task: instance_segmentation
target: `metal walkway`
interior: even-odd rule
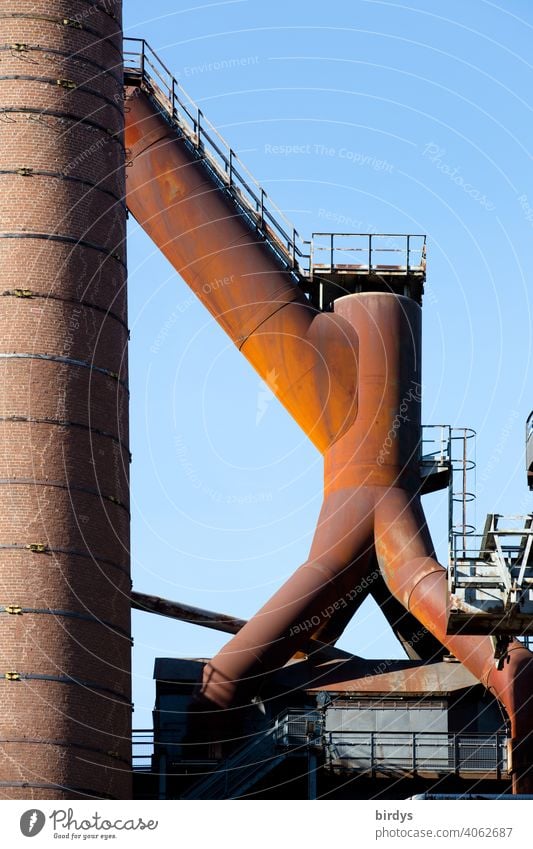
[[[533,634],[533,514],[521,516],[504,516],[489,513],[482,536],[473,537],[478,540],[479,550],[462,546],[452,551],[449,575],[449,587],[452,603],[448,624],[448,633],[488,633],[497,636]]]
[[[508,737],[501,732],[491,734],[471,733],[326,730],[320,712],[287,711],[278,717],[273,726],[221,763],[212,773],[198,781],[181,799],[237,799],[254,792],[262,780],[287,758],[307,758],[310,763],[320,764],[322,769],[336,773],[349,773],[377,777],[423,777],[430,778],[451,775],[473,778],[497,779],[508,776]]]
[[[313,233],[311,240],[305,240],[252,175],[232,148],[203,113],[144,39],[125,38],[124,43],[125,85],[139,86],[155,103],[165,118],[188,143],[209,170],[214,183],[229,197],[248,224],[264,241],[318,310],[331,309],[334,298],[350,291],[361,291],[361,279],[372,279],[377,290],[391,291],[421,299],[426,269],[426,236],[419,234],[375,234]],[[353,259],[354,263],[346,263],[346,257]],[[388,258],[396,260],[387,264]]]

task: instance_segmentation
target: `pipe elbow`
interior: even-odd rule
[[[357,418],[358,404],[359,337],[354,327],[344,318],[333,313],[319,313],[314,318],[308,329],[306,340],[316,352],[316,368],[313,375],[318,404],[322,412],[323,421],[321,447],[322,453],[346,433]]]

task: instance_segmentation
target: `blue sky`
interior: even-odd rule
[[[519,513],[532,510],[523,469],[523,426],[533,404],[531,312],[533,261],[533,196],[531,152],[533,66],[528,60],[533,32],[533,9],[527,0],[457,2],[356,0],[325,3],[237,0],[216,3],[125,0],[125,35],[146,38],[302,234],[325,230],[428,233],[428,280],[424,309],[423,422],[473,426],[477,432],[477,502],[473,516],[481,527],[487,512]],[[131,330],[132,555],[134,588],[248,618],[306,558],[322,497],[322,458],[222,332],[133,219],[129,223],[129,305]],[[151,725],[153,659],[157,656],[209,657],[228,639],[225,635],[135,612],[134,683],[135,727]],[[343,637],[340,646],[369,657],[402,657],[401,649],[373,603],[366,603]],[[441,495],[426,497],[425,506],[442,560],[446,557],[446,502]]]

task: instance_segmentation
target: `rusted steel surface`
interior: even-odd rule
[[[386,494],[393,485],[401,483],[414,489],[419,482],[418,455],[420,428],[420,307],[410,299],[391,295],[371,293],[337,299],[334,309],[352,325],[360,339],[359,384],[361,403],[356,421],[325,453],[325,498],[308,560],[226,647],[206,666],[204,691],[209,698],[222,708],[249,696],[257,686],[257,677],[282,665],[304,644],[308,628],[313,636],[332,626],[371,576],[369,568],[374,552],[373,537],[376,494]]]
[[[191,606],[187,604],[131,590],[131,607],[136,610],[150,613],[223,632],[234,634],[238,633],[245,625],[247,621],[229,615]],[[353,656],[331,645],[315,639],[308,639],[301,652],[294,657],[311,658],[316,662],[333,659],[345,661]]]
[[[350,518],[357,512],[356,499],[362,508],[358,521],[346,522],[348,511],[343,511],[339,493],[334,493],[323,506],[308,559],[283,586],[206,667],[204,675],[204,693],[208,699],[221,707],[229,707],[234,701],[246,699],[256,690],[263,675],[283,665],[338,611],[342,610],[358,593],[358,585],[368,572],[368,559],[372,546],[372,523],[371,502],[368,500],[368,511],[364,510],[365,494],[357,499],[353,498]]]
[[[399,662],[384,660],[367,661],[358,669],[352,670],[349,661],[339,669],[335,669],[333,663],[323,664],[314,671],[314,682],[309,691],[347,692],[351,694],[362,693],[383,694],[398,693],[416,695],[440,695],[471,687],[477,683],[477,679],[460,663],[439,662],[417,665],[404,663],[404,669]]]
[[[129,87],[127,102],[126,146],[129,151],[129,167],[126,171],[128,208],[213,316],[319,449],[323,451],[355,419],[357,392],[357,338],[350,324],[338,316],[316,312],[288,272],[246,223],[226,195],[216,187],[206,166],[195,158],[184,139],[177,136],[145,95]]]
[[[380,572],[377,580],[373,582],[371,592],[374,599],[377,603],[407,655],[412,660],[422,660],[426,662],[434,662],[442,658],[446,651],[440,642],[391,594]]]
[[[367,293],[336,299],[334,313],[317,315],[296,285],[243,220],[184,141],[169,127],[145,95],[129,88],[125,144],[130,150],[126,197],[132,213],[262,377],[270,381],[271,388],[321,452],[325,462],[324,500],[309,558],[284,585],[205,667],[202,698],[207,706],[224,708],[246,702],[257,690],[264,675],[286,664],[311,638],[324,633],[334,639],[344,627],[347,607],[366,591],[376,555],[387,589],[416,619],[498,698],[510,717],[513,742],[513,775],[515,792],[527,792],[533,783],[526,773],[533,759],[533,713],[529,704],[533,691],[533,655],[517,643],[512,645],[503,668],[495,668],[491,638],[446,634],[447,606],[446,570],[437,562],[419,498],[421,308],[411,298],[391,294]]]
[[[340,434],[324,455],[324,497],[335,491],[364,486],[389,487],[395,485],[416,489],[420,484],[419,462],[421,389],[420,384],[421,308],[409,298],[381,293],[366,293],[346,296],[335,301],[335,313],[352,325],[359,339],[359,374],[358,381],[359,407],[357,417],[346,432]]]
[[[133,591],[131,591],[131,603],[132,609],[152,613],[228,633],[235,634],[244,626],[245,620],[203,609],[151,595]]]

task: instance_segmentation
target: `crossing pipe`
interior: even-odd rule
[[[203,695],[206,707],[228,708],[246,701],[258,691],[263,676],[284,664],[313,637],[332,630],[365,583],[369,586],[376,557],[388,590],[416,620],[463,663],[498,698],[508,713],[512,728],[514,792],[529,792],[533,748],[531,698],[533,691],[533,657],[521,644],[512,644],[502,669],[495,668],[490,637],[446,635],[447,603],[446,570],[437,562],[420,502],[421,309],[411,298],[374,292],[337,298],[334,313],[316,314],[298,287],[212,178],[209,171],[141,89],[129,89],[125,136],[131,152],[127,172],[127,198],[130,211],[260,374],[276,373],[275,393],[324,456],[324,501],[308,560],[204,668]],[[227,286],[212,287],[214,278],[230,280]]]

